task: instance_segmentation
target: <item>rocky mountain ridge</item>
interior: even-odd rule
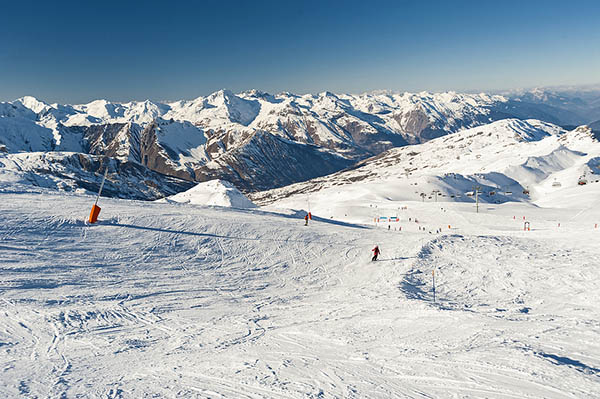
[[[549,104],[545,97],[535,103],[537,97],[510,97],[484,94],[428,93],[341,95],[326,92],[316,95],[270,94],[254,90],[236,94],[225,89],[208,96],[173,102],[154,102],[150,101],[119,103],[100,100],[78,105],[47,104],[32,97],[24,97],[15,101],[0,103],[0,151],[8,153],[33,152],[71,152],[135,163],[161,175],[197,182],[218,178],[232,182],[244,192],[253,192],[283,186],[336,172],[357,162],[392,148],[421,143],[442,136],[510,117],[525,118],[533,117],[557,124],[582,119],[580,113],[566,109],[558,110],[556,100]]]

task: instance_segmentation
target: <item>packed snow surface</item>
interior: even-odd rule
[[[347,217],[329,215],[320,204],[310,203],[314,221],[304,227],[302,211],[273,212],[263,208],[246,210],[100,198],[100,222],[91,226],[84,222],[95,197],[39,190],[24,192],[16,190],[0,192],[0,303],[0,397],[98,398],[183,397],[206,398],[387,398],[391,397],[592,398],[600,397],[600,368],[599,237],[600,209],[594,201],[543,208],[524,203],[486,204],[476,213],[473,203],[440,203],[381,199],[346,201],[342,207]],[[598,198],[600,184],[581,187],[584,198]],[[373,224],[373,215],[399,217],[399,222]],[[370,251],[376,243],[383,250],[379,262],[370,262]],[[435,277],[435,303],[433,298],[432,273]],[[523,231],[525,221],[530,223],[530,231]]]
[[[234,186],[230,182],[217,179],[197,184],[192,188],[184,192],[176,194],[160,201],[187,203],[195,205],[218,206],[240,208],[255,208],[256,206],[242,193]]]

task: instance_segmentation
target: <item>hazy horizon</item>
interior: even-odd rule
[[[591,83],[579,85],[537,86],[507,89],[487,90],[467,90],[463,91],[450,89],[446,90],[415,90],[411,91],[403,90],[376,89],[362,92],[343,92],[328,90],[324,90],[317,92],[300,93],[283,90],[275,92],[264,91],[259,88],[253,88],[237,91],[227,88],[223,88],[207,93],[200,94],[196,96],[188,97],[160,99],[142,98],[117,99],[99,98],[91,98],[87,101],[79,102],[64,102],[50,101],[30,93],[9,99],[1,99],[0,102],[11,102],[26,97],[33,97],[48,104],[58,103],[59,104],[83,104],[98,100],[104,100],[115,103],[123,103],[149,101],[164,103],[193,100],[200,97],[206,97],[221,90],[228,90],[236,94],[256,90],[271,95],[277,95],[283,93],[288,93],[299,96],[310,95],[317,95],[324,92],[330,92],[339,95],[397,94],[410,93],[418,93],[422,92],[437,93],[452,92],[470,94],[478,94],[483,93],[493,95],[498,95],[524,91],[530,91],[538,89],[546,90],[567,91],[600,91],[600,83]]]

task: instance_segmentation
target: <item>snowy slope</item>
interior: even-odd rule
[[[583,213],[578,209],[544,209],[517,202],[491,206],[477,215],[472,204],[419,202],[377,202],[378,207],[404,205],[401,215],[402,232],[345,224],[313,208],[313,223],[304,228],[301,214],[278,214],[261,210],[239,210],[101,198],[100,223],[90,226],[83,223],[94,197],[40,191],[36,193],[18,194],[0,193],[0,254],[2,274],[0,285],[0,397],[45,397],[134,398],[144,397],[327,398],[449,397],[522,398],[594,398],[600,396],[600,334],[597,269],[600,256],[593,221],[600,219],[597,205]],[[369,251],[376,242],[383,251],[379,263],[369,263]],[[527,233],[513,216],[527,215],[533,229]],[[357,199],[350,206],[357,214],[372,209]],[[436,303],[433,299],[432,271],[436,278]],[[600,185],[585,186],[598,196]],[[443,227],[443,235],[429,231]]]
[[[140,143],[140,162],[154,170],[169,175],[173,175],[193,180],[195,169],[207,163],[211,159],[206,150],[207,140],[204,131],[188,122],[181,122],[169,121],[159,118],[145,128],[141,134]]]
[[[29,119],[21,117],[0,117],[0,144],[5,148],[7,152],[28,151],[47,151],[55,146],[54,135],[52,129],[41,126]]]
[[[484,202],[529,201],[542,200],[549,195],[560,196],[561,190],[578,187],[579,178],[585,175],[590,184],[600,180],[600,170],[597,166],[600,153],[600,144],[593,136],[590,130],[582,127],[568,133],[554,125],[534,120],[525,121],[509,119],[439,138],[424,144],[390,150],[376,157],[364,161],[345,171],[310,181],[251,195],[251,199],[257,203],[274,203],[280,207],[305,208],[308,194],[313,204],[320,204],[327,208],[327,212],[338,217],[347,212],[335,211],[336,203],[332,198],[360,199],[367,203],[376,199],[400,200],[453,201],[475,201],[474,197],[467,195],[479,187],[482,194],[479,199]],[[364,222],[368,220],[363,218],[355,221]]]
[[[186,190],[194,186],[191,182],[160,174],[152,171],[135,162],[86,154],[63,152],[29,152],[13,154],[4,154],[0,152],[0,191],[35,191],[35,187],[41,187],[70,192],[98,192],[105,169],[108,168],[109,172],[102,192],[104,196],[123,198],[154,200]],[[15,184],[19,186],[16,190]]]
[[[219,180],[213,180],[198,184],[194,187],[184,192],[179,193],[159,201],[183,203],[196,205],[229,207],[240,208],[255,208],[256,206],[236,188],[231,184],[225,181]]]

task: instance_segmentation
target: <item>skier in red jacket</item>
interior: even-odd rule
[[[381,253],[377,244],[372,250],[372,251],[374,254],[372,258],[372,261],[376,261],[379,254]]]

